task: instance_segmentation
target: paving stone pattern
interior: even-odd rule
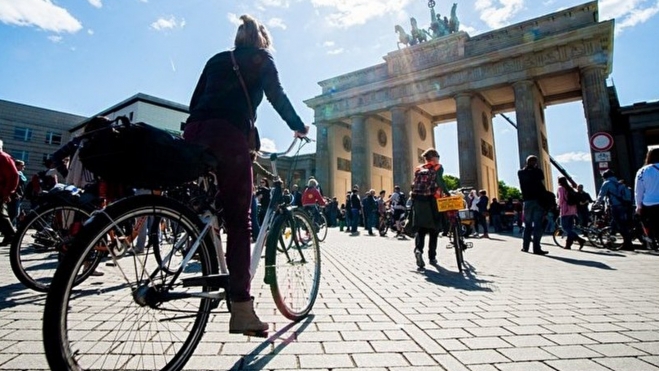
[[[474,240],[474,248],[466,251],[467,270],[458,274],[453,251],[445,249],[446,238],[440,239],[439,267],[428,266],[424,272],[416,272],[412,240],[401,241],[391,237],[350,236],[333,228],[323,246],[321,291],[311,316],[296,325],[277,314],[268,287],[254,281],[253,293],[257,299],[257,311],[273,328],[267,340],[227,334],[228,314],[220,313],[214,315],[196,352],[186,366],[185,370],[357,370],[542,371],[608,370],[625,371],[659,370],[659,255],[647,251],[615,252],[587,247],[582,251],[558,249],[545,237],[543,248],[551,252],[546,256],[521,253],[519,236],[491,234],[492,240]],[[41,321],[45,296],[22,287],[10,271],[7,247],[0,249],[0,370],[48,370],[41,344]]]

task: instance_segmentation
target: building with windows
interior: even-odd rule
[[[8,101],[0,100],[0,138],[4,143],[4,150],[16,159],[24,160],[26,164],[26,173],[30,176],[44,168],[43,163],[44,159],[58,149],[62,144],[67,142],[71,136],[69,130],[87,118],[86,117]]]

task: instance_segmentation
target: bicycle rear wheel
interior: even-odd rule
[[[317,297],[320,283],[321,267],[321,259],[319,242],[313,228],[313,223],[304,212],[294,210],[276,218],[269,233],[266,245],[266,268],[265,282],[270,285],[272,294],[278,310],[287,318],[294,321],[299,321],[306,317],[311,310]]]
[[[179,237],[188,248],[193,245],[203,227],[196,214],[180,203],[160,196],[143,195],[121,200],[105,209],[103,213],[95,214],[78,235],[70,253],[66,255],[55,275],[45,304],[43,331],[44,346],[48,362],[52,370],[113,370],[120,369],[143,370],[181,370],[192,354],[203,334],[213,302],[209,286],[201,284],[195,287],[184,287],[182,280],[217,273],[217,258],[209,235],[201,240],[195,255],[195,261],[177,270],[174,276],[160,265],[153,256],[153,249],[161,249],[161,257],[168,256],[165,252],[174,248],[178,241],[159,241],[156,245],[147,247],[143,254],[122,257],[112,256],[111,266],[105,268],[105,276],[100,280],[88,280],[74,290],[73,285],[75,274],[84,263],[84,256],[112,230],[117,230],[122,223],[145,216],[151,216],[175,223],[184,231]]]
[[[461,224],[458,219],[455,223],[453,233],[454,243],[453,243],[456,256],[456,260],[459,272],[462,273],[463,269],[464,262],[463,255],[464,246],[462,238],[462,231]]]
[[[601,230],[600,235],[600,240],[603,247],[613,251],[621,250],[620,249],[623,245],[623,237],[619,232],[615,231],[610,227],[606,227]]]
[[[41,292],[48,292],[54,274],[65,251],[69,248],[73,238],[82,224],[89,216],[91,211],[77,205],[46,205],[30,212],[19,228],[10,248],[10,261],[12,270],[19,281],[29,288]],[[79,272],[73,284],[77,284],[88,277],[99,262],[101,257],[97,251],[91,251],[88,257],[88,262]]]

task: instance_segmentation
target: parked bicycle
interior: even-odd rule
[[[200,341],[213,309],[218,308],[224,300],[227,310],[231,308],[226,294],[229,286],[227,266],[220,233],[214,192],[205,192],[186,204],[170,198],[150,195],[139,195],[121,200],[90,216],[75,241],[71,253],[66,255],[55,275],[46,301],[43,326],[45,353],[52,370],[120,369],[181,370]],[[269,286],[277,308],[285,317],[295,321],[305,318],[311,311],[319,290],[321,258],[318,239],[312,222],[303,211],[287,206],[284,200],[281,181],[277,178],[272,189],[272,197],[261,230],[253,247],[250,271],[253,280],[263,259],[265,270],[261,278]],[[103,276],[104,285],[85,284],[74,289],[75,272],[79,270],[95,243],[112,230],[121,233],[120,224],[140,217],[154,217],[171,226],[170,239],[159,238],[147,247],[143,254],[122,257],[109,253],[114,266]],[[276,162],[278,157],[290,152],[297,140],[286,152],[268,154],[272,164],[273,174],[277,175]],[[213,175],[203,176],[204,181],[212,183]],[[253,336],[266,336],[262,332]]]

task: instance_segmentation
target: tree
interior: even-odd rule
[[[506,200],[510,198],[517,199],[521,199],[521,192],[518,188],[511,186],[507,185],[503,180],[499,180],[498,185],[499,199],[502,200]]]
[[[460,186],[460,179],[452,175],[443,175],[443,178],[444,182],[449,190],[455,190],[459,188]]]

